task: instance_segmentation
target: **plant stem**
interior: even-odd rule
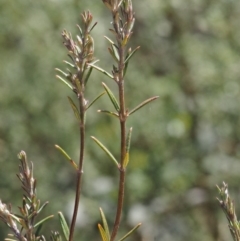
[[[121,160],[119,170],[120,174],[119,179],[118,199],[117,210],[114,224],[113,229],[110,240],[114,241],[115,238],[117,234],[120,224],[124,200],[125,182],[126,171],[124,167],[123,166],[124,159],[126,154],[126,121],[127,117],[125,109],[125,105],[124,86],[123,72],[124,66],[124,47],[121,46],[121,44],[118,44],[119,50],[119,58],[118,69],[119,73],[118,78],[118,82],[115,78],[115,80],[118,84],[119,92],[119,100],[120,104],[119,119],[120,123],[121,139]]]
[[[120,171],[119,186],[118,199],[118,203],[116,216],[113,229],[110,240],[113,241],[115,238],[117,234],[120,224],[121,217],[123,206],[124,198],[125,180],[125,169],[122,169],[121,167]]]
[[[81,120],[79,124],[80,134],[80,149],[79,160],[79,164],[77,172],[76,188],[75,197],[75,201],[73,215],[71,223],[69,239],[69,241],[73,241],[74,230],[75,228],[78,211],[80,199],[81,189],[81,185],[83,173],[83,162],[84,158],[85,140],[85,126],[84,119],[85,114],[84,99],[83,92],[78,95],[79,100],[80,112],[80,118]]]

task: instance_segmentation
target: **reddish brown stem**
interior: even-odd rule
[[[117,234],[120,224],[122,211],[123,207],[124,200],[124,196],[125,174],[125,169],[120,169],[119,189],[118,196],[118,203],[116,216],[113,230],[111,235],[111,239],[109,240],[113,241],[115,238]]]
[[[120,224],[123,207],[124,199],[125,183],[125,179],[126,171],[123,165],[124,160],[126,152],[126,121],[127,117],[125,109],[125,105],[124,86],[123,72],[124,68],[124,48],[119,43],[119,62],[118,67],[119,73],[118,77],[119,99],[120,104],[119,119],[120,123],[121,139],[121,161],[119,169],[120,175],[119,180],[118,199],[117,210],[114,224],[110,240],[113,241],[117,235]]]
[[[74,230],[75,228],[78,211],[80,199],[81,189],[82,178],[83,172],[83,161],[84,157],[85,137],[85,130],[84,117],[85,113],[84,104],[84,97],[82,93],[79,97],[80,114],[81,116],[80,117],[81,121],[79,125],[80,127],[80,147],[79,164],[77,172],[77,174],[75,200],[73,215],[70,230],[69,241],[73,241]]]

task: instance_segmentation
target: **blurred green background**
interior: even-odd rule
[[[215,185],[224,181],[228,183],[238,211],[240,207],[239,185],[240,179],[239,145],[240,141],[239,117],[240,87],[239,81],[240,73],[240,2],[236,0],[173,0],[165,1],[155,0],[143,1],[133,0],[136,16],[136,23],[131,43],[132,49],[140,44],[141,48],[130,64],[126,80],[126,100],[128,108],[132,108],[145,99],[155,95],[161,96],[158,100],[139,111],[129,118],[128,127],[133,126],[133,139],[127,179],[126,197],[121,234],[142,221],[142,226],[131,240],[149,241],[153,240],[170,241],[193,240],[197,241],[230,240],[230,234],[227,228],[227,222],[216,200],[217,192]],[[42,201],[51,201],[44,214],[63,212],[69,220],[71,216],[74,198],[74,171],[53,146],[58,143],[77,161],[79,141],[76,121],[67,100],[68,95],[74,97],[70,90],[55,78],[54,67],[65,68],[62,60],[67,59],[67,51],[62,44],[61,31],[66,28],[74,37],[77,33],[76,23],[80,23],[80,13],[89,8],[98,24],[94,30],[96,58],[101,60],[98,65],[111,71],[112,60],[107,51],[107,42],[103,36],[112,37],[108,30],[111,21],[110,14],[100,0],[50,0],[46,1],[24,0],[18,1],[0,0],[0,177],[0,199],[6,203],[11,202],[16,212],[21,203],[21,194],[20,185],[17,180],[18,164],[17,154],[21,149],[27,152],[29,160],[34,161],[35,175],[38,181],[38,194]],[[91,135],[97,136],[117,157],[119,144],[119,126],[115,119],[95,112],[99,109],[112,108],[106,95],[89,110],[87,118],[87,149],[84,170],[83,190],[77,230],[79,240],[100,240],[96,226],[99,221],[98,207],[102,207],[111,225],[116,207],[117,183],[115,167],[98,146],[89,139]],[[95,71],[88,86],[87,94],[89,101],[102,92],[101,81],[116,89],[111,80]],[[46,236],[50,236],[50,230],[59,229],[57,214],[45,230]],[[4,224],[0,222],[0,240],[4,239],[8,231]]]

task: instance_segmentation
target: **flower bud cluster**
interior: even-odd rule
[[[69,52],[68,56],[70,57],[72,63],[65,61],[65,63],[72,67],[75,71],[67,69],[68,73],[62,72],[68,81],[72,84],[74,92],[78,93],[82,91],[86,82],[86,78],[87,74],[85,74],[86,70],[90,70],[89,64],[93,63],[94,57],[93,58],[94,52],[94,41],[90,33],[93,28],[96,24],[96,22],[91,28],[92,19],[93,19],[92,15],[88,10],[82,14],[83,26],[83,30],[77,25],[78,28],[81,35],[77,35],[75,42],[70,34],[65,30],[61,33],[64,40],[64,44]]]
[[[18,228],[15,219],[14,221],[14,217],[16,219],[18,218],[11,213],[11,208],[9,207],[0,200],[0,218],[11,230],[14,234],[15,237],[22,241],[27,241],[21,234],[21,233]]]
[[[111,31],[117,36],[118,43],[120,43],[123,47],[127,44],[132,33],[133,25],[134,27],[135,20],[132,3],[132,0],[103,0],[103,2],[111,11],[113,16],[113,20],[112,24],[114,28],[115,29]]]

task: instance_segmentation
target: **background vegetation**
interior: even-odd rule
[[[240,87],[239,83],[240,69],[240,33],[239,29],[240,15],[240,2],[236,0],[203,0],[133,1],[136,14],[136,23],[132,46],[142,46],[130,64],[127,79],[127,104],[133,106],[152,95],[159,95],[160,99],[143,109],[129,119],[129,126],[134,126],[131,159],[127,180],[126,201],[124,216],[126,228],[142,221],[143,225],[135,236],[136,240],[197,240],[230,240],[230,235],[226,221],[215,198],[217,192],[215,185],[225,181],[229,184],[231,193],[239,193],[240,168],[239,155],[239,117]],[[18,165],[17,154],[21,149],[25,150],[35,166],[35,175],[38,180],[38,196],[51,202],[46,211],[55,214],[60,210],[70,217],[73,204],[74,194],[72,171],[69,165],[55,149],[53,144],[59,144],[76,158],[78,154],[78,135],[75,130],[77,124],[68,103],[66,96],[71,94],[60,81],[55,79],[55,67],[65,67],[60,61],[65,58],[66,51],[62,44],[61,31],[66,28],[73,33],[77,33],[76,23],[80,22],[80,13],[87,8],[91,10],[98,25],[94,30],[96,55],[101,61],[99,65],[110,69],[111,58],[107,52],[107,42],[102,36],[111,34],[108,32],[110,17],[101,1],[86,0],[36,1],[28,0],[16,1],[0,0],[0,7],[0,186],[0,195],[4,202],[20,205],[21,196],[16,176]],[[105,154],[88,138],[89,145],[83,185],[83,195],[78,223],[79,237],[83,240],[96,240],[97,231],[96,224],[99,220],[98,206],[103,207],[108,218],[115,207],[116,191],[114,174]],[[97,109],[107,105],[107,97],[102,97],[88,114],[88,128],[87,135],[104,136],[103,142],[112,150],[118,148],[117,133],[118,123],[104,115],[96,114]],[[101,81],[111,82],[95,71],[93,80],[95,87],[89,95],[94,96],[102,90]],[[6,236],[5,226],[0,222],[0,241]],[[52,230],[57,228],[57,218],[51,222]],[[234,199],[238,208],[239,196],[235,195]]]

